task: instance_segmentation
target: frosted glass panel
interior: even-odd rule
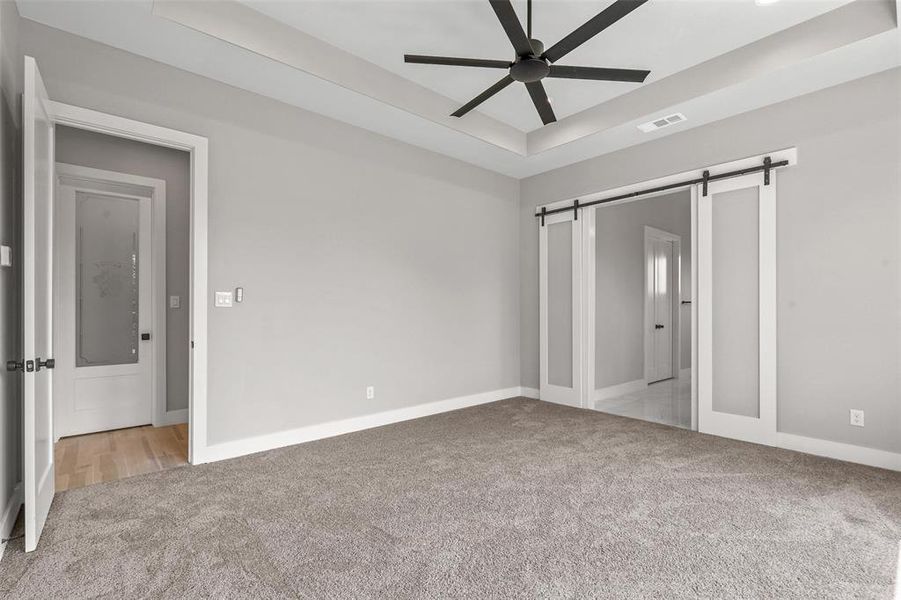
[[[714,194],[712,201],[713,233],[712,296],[712,379],[713,411],[759,418],[760,407],[759,394],[759,256],[758,252],[759,206],[758,187]]]
[[[139,202],[131,199],[79,192],[76,196],[76,363],[78,367],[135,363],[138,361],[138,304],[139,300],[138,261]]]
[[[572,388],[573,384],[573,319],[572,308],[573,304],[572,287],[572,222],[564,222],[548,225],[547,238],[548,292],[548,382],[553,385]]]

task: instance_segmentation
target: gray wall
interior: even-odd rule
[[[522,385],[538,387],[538,334],[537,225],[532,214],[537,205],[791,146],[798,147],[799,165],[778,173],[778,342],[779,426],[782,431],[893,451],[901,451],[901,408],[899,384],[899,209],[901,146],[901,70],[895,69],[523,180],[521,184],[521,289]],[[866,410],[866,428],[849,427],[849,407]]]
[[[216,443],[432,401],[519,385],[518,181],[499,175],[121,51],[24,20],[21,27],[22,52],[35,56],[53,99],[207,136],[210,143],[209,276],[208,305],[214,291],[245,287],[245,302],[229,309],[209,310],[209,440]],[[376,386],[376,400],[365,400],[365,386]]]
[[[682,280],[682,298],[689,299],[691,295],[691,218],[690,191],[684,190],[675,193],[602,208],[596,211],[596,321],[595,390],[644,378],[644,351],[645,269],[644,226],[651,226],[681,236]],[[682,320],[680,349],[682,368],[689,368],[691,363],[691,305],[680,306]]]
[[[181,296],[180,309],[167,308],[166,339],[167,410],[184,409],[188,407],[189,331],[189,262],[190,155],[186,152],[67,127],[58,127],[56,131],[56,160],[60,162],[166,180],[166,296],[175,295]]]
[[[18,55],[18,30],[19,18],[14,2],[0,2],[0,243],[13,247],[13,268],[0,268],[0,362],[20,357],[21,323],[19,316],[21,271],[18,267],[21,259],[18,235],[20,214],[17,201],[20,178],[19,173],[19,151],[20,95],[22,87],[22,64]],[[6,508],[15,486],[21,480],[20,449],[20,413],[19,373],[6,373],[5,368],[0,367],[0,514]]]

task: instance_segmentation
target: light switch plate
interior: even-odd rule
[[[216,291],[215,294],[215,307],[232,307],[233,303],[233,293],[230,291]]]
[[[12,267],[12,247],[4,245],[0,247],[0,266],[5,267]]]
[[[169,297],[169,307],[172,308],[180,308],[180,296],[176,295],[173,295]]]

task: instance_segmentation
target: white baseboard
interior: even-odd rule
[[[15,525],[19,510],[23,503],[23,489],[21,481],[14,487],[11,495],[0,517],[0,538],[9,538],[12,531]],[[4,543],[0,543],[0,560],[2,560],[8,542]]]
[[[782,448],[829,458],[897,471],[901,471],[901,453],[897,453],[871,448],[844,443],[807,437],[790,433],[778,432],[775,438],[775,445]]]
[[[644,378],[627,382],[594,390],[593,397],[594,402],[600,401],[640,391],[647,387],[647,382]]]
[[[532,399],[540,399],[540,393],[539,389],[535,388],[525,387],[519,387],[520,391],[519,395],[525,397]]]
[[[166,411],[162,415],[153,425],[156,427],[160,427],[184,423],[188,423],[188,409],[177,409],[179,410]]]
[[[201,457],[195,457],[195,464],[222,460],[349,433],[440,413],[497,401],[522,395],[522,387],[509,388],[437,401],[404,408],[303,427],[291,430],[211,445],[205,448]]]

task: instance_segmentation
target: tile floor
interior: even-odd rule
[[[674,426],[691,430],[691,375],[678,379],[670,379],[648,385],[644,390],[598,401],[594,404],[594,409],[602,412]]]

